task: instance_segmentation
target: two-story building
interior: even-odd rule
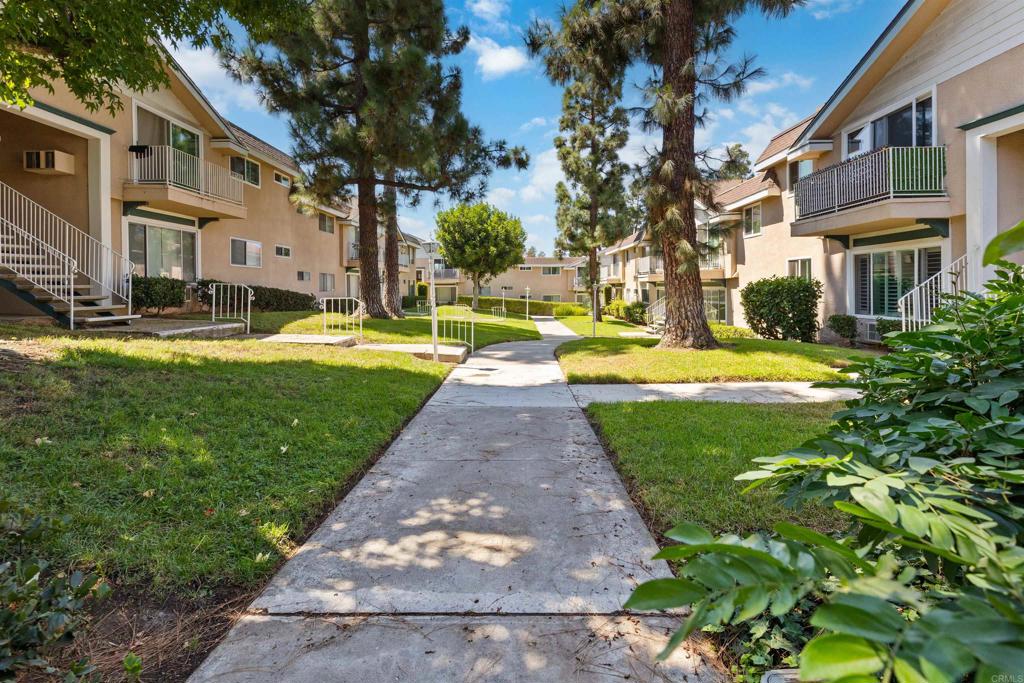
[[[554,302],[572,302],[589,305],[588,287],[582,276],[587,259],[580,257],[568,257],[564,258],[523,256],[522,262],[491,279],[481,286],[480,296],[504,297],[510,299],[525,299],[528,293],[531,300]],[[442,257],[436,256],[433,260],[421,256],[416,263],[416,280],[428,283],[432,272],[438,303],[453,303],[460,297],[473,296],[473,282],[460,270],[449,266]]]
[[[996,235],[1024,218],[1024,4],[1018,0],[909,0],[877,40],[779,158],[803,166],[795,190],[795,214],[790,225],[793,237],[823,237],[846,254],[843,280],[834,288],[835,308],[857,316],[864,336],[872,337],[875,318],[901,316],[908,327],[927,322],[942,293],[962,286],[978,290],[988,275],[981,262],[983,247]]]
[[[129,318],[130,275],[167,276],[191,282],[206,279],[275,287],[327,296],[346,296],[354,287],[348,273],[358,269],[358,257],[345,248],[355,234],[348,207],[321,206],[314,214],[299,213],[289,199],[290,186],[300,170],[292,157],[223,118],[181,69],[170,59],[165,66],[170,85],[150,93],[123,92],[120,111],[89,111],[58,82],[53,93],[36,91],[34,104],[24,109],[0,105],[0,314],[48,313],[67,323],[73,301],[79,325]]]

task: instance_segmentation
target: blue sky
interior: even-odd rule
[[[452,0],[446,4],[452,25],[467,24],[473,36],[467,51],[452,60],[464,73],[463,110],[471,121],[481,125],[490,138],[505,138],[510,144],[525,146],[531,155],[531,167],[525,171],[498,171],[491,177],[488,201],[522,219],[531,245],[550,254],[555,234],[554,184],[562,177],[551,140],[557,133],[562,91],[548,83],[538,62],[529,59],[523,47],[522,33],[533,17],[555,18],[560,3],[552,0]],[[713,104],[713,119],[698,137],[700,144],[711,148],[740,141],[755,158],[773,134],[808,115],[828,97],[903,4],[904,0],[808,0],[805,6],[786,19],[769,21],[754,13],[743,17],[737,24],[736,55],[751,53],[767,72],[766,77],[751,84],[745,97],[727,105]],[[211,51],[173,50],[180,63],[226,117],[284,150],[292,149],[284,121],[266,113],[253,89],[234,83],[221,69]],[[404,207],[399,211],[401,228],[425,238],[432,231],[437,206],[428,196],[418,208]],[[634,128],[624,156],[630,162],[639,161],[656,140]],[[645,75],[637,70],[626,85],[626,100],[631,104],[638,102],[636,87]]]

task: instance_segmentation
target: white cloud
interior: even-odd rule
[[[799,121],[800,117],[791,111],[777,104],[772,103],[766,106],[763,114],[760,119],[742,129],[741,134],[746,138],[743,142],[744,147],[750,154],[755,159],[766,147],[768,143],[775,135]]]
[[[538,116],[531,119],[525,123],[520,126],[520,131],[528,131],[534,128],[543,126],[547,124],[547,119],[543,117]]]
[[[468,47],[477,54],[477,68],[482,74],[484,80],[492,80],[525,69],[529,67],[529,60],[524,49],[516,46],[502,46],[492,39],[487,37],[472,37],[469,42]]]
[[[522,217],[522,222],[528,225],[549,225],[554,223],[552,217],[546,214],[535,214]]]
[[[788,71],[776,78],[771,78],[753,82],[747,86],[745,95],[754,96],[782,88],[794,86],[802,90],[807,90],[814,82],[813,78],[804,76],[795,72]]]
[[[502,17],[507,13],[509,8],[506,0],[469,0],[466,4],[467,8],[472,14],[481,19],[488,22],[495,23],[502,21]]]
[[[528,184],[519,190],[520,199],[526,202],[534,202],[554,195],[555,184],[565,179],[555,149],[551,148],[535,156],[531,164],[531,174]]]
[[[410,215],[399,214],[398,218],[400,228],[404,231],[410,232],[419,237],[425,237],[430,228],[426,221]]]
[[[488,203],[503,209],[507,209],[516,196],[516,190],[505,187],[494,187],[488,193],[486,199]]]
[[[863,4],[863,0],[808,0],[806,7],[814,18],[820,20],[828,19],[836,15],[849,12]]]
[[[170,53],[213,105],[223,115],[228,116],[240,110],[249,111],[263,111],[264,108],[255,89],[250,86],[239,83],[233,79],[221,65],[215,51],[211,48],[198,49],[181,46],[175,48],[168,46]]]
[[[735,111],[729,108],[721,108],[714,111],[714,114],[723,119],[729,120],[733,120],[735,117]]]

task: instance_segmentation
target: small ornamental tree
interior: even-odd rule
[[[791,276],[787,277],[772,276],[748,284],[740,292],[745,321],[755,333],[766,339],[794,339],[811,343],[816,340],[819,327],[818,318],[818,304],[822,295],[822,285],[820,281]]]
[[[510,216],[485,202],[472,205],[460,205],[439,213],[436,218],[437,225],[436,238],[440,244],[440,253],[451,267],[461,269],[473,282],[473,296],[472,307],[477,309],[480,287],[495,276],[523,262],[526,234],[519,219]]]

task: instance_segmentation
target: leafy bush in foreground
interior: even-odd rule
[[[857,322],[855,316],[844,314],[831,314],[826,322],[826,326],[839,337],[847,341],[848,344],[852,346],[856,340],[858,335],[857,328]]]
[[[790,506],[813,500],[830,503],[850,517],[849,531],[837,539],[791,524],[777,524],[774,533],[714,537],[703,529],[683,523],[666,534],[680,544],[663,549],[657,557],[682,562],[678,578],[651,581],[639,587],[625,606],[637,609],[658,609],[691,605],[693,612],[668,645],[666,653],[698,628],[740,627],[793,616],[800,601],[810,598],[817,607],[806,613],[817,636],[788,648],[798,653],[802,680],[839,681],[895,680],[902,683],[1015,680],[1024,669],[1024,393],[1024,268],[1003,262],[986,295],[954,296],[927,329],[890,336],[891,354],[850,367],[851,379],[829,385],[859,389],[864,395],[835,416],[836,424],[828,433],[782,455],[756,460],[760,468],[737,478],[776,489]]]
[[[166,308],[179,308],[185,305],[186,281],[165,277],[151,277],[132,275],[132,302],[135,309],[153,309],[158,317]]]
[[[97,576],[76,571],[69,576],[52,571],[47,563],[35,556],[35,548],[44,538],[57,532],[65,521],[44,518],[26,509],[16,507],[0,496],[0,615],[0,680],[13,680],[17,672],[34,669],[53,674],[58,671],[47,662],[47,653],[53,649],[70,643],[82,621],[81,613],[88,599],[104,597],[110,590]],[[89,674],[93,669],[85,661],[73,664],[65,680],[76,680],[77,676]]]

